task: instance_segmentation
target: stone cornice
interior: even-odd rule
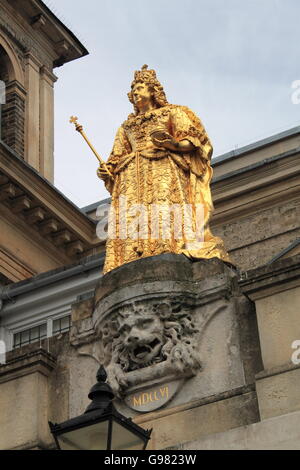
[[[0,142],[0,203],[9,208],[12,213],[28,224],[29,229],[35,229],[39,236],[46,237],[56,251],[61,250],[71,260],[101,244],[97,238],[95,222],[90,219],[78,208],[53,186],[36,172],[31,166],[27,164],[4,144]]]
[[[38,72],[40,72],[40,68],[42,67],[42,62],[31,52],[33,51],[29,51],[24,54],[26,65],[28,64],[32,66]]]
[[[241,278],[239,283],[242,290],[251,300],[255,300],[269,296],[271,294],[291,289],[300,285],[300,254],[289,258],[279,260],[271,264],[241,273]]]
[[[56,365],[56,360],[51,354],[41,348],[34,351],[29,352],[21,356],[16,357],[10,360],[5,364],[0,366],[0,383],[2,383],[19,378],[26,375],[38,372],[46,376],[48,376],[55,367]]]
[[[298,126],[287,130],[271,136],[259,141],[254,142],[250,144],[240,148],[236,150],[231,151],[213,158],[212,162],[212,166],[216,167],[221,165],[232,160],[239,158],[265,148],[289,138],[300,135],[300,126]]]
[[[27,93],[23,86],[16,80],[12,80],[14,81],[9,82],[6,87],[6,93],[8,94],[12,92],[16,93],[24,100],[26,99]]]
[[[256,381],[271,377],[272,377],[286,373],[288,373],[295,370],[300,369],[300,365],[298,364],[294,364],[291,362],[279,366],[275,366],[269,369],[262,371],[255,375]]]
[[[81,259],[78,263],[53,270],[49,272],[43,273],[17,283],[11,284],[3,288],[0,292],[0,300],[10,301],[24,295],[30,295],[42,289],[46,289],[50,290],[53,285],[55,285],[55,296],[62,294],[65,298],[68,293],[67,283],[71,291],[75,290],[72,283],[76,277],[84,276],[84,281],[83,283],[88,292],[88,284],[93,283],[91,280],[93,277],[92,271],[96,271],[98,280],[101,275],[100,273],[103,267],[104,259],[104,255],[96,255]],[[14,302],[13,306],[13,310],[18,310]],[[30,309],[33,309],[33,304],[30,302]],[[24,304],[20,308],[24,313]],[[30,301],[27,296],[27,301]],[[3,314],[3,309],[1,313]]]
[[[288,166],[292,166],[286,158],[300,154],[300,147],[296,148],[273,156],[262,160],[253,164],[245,166],[234,171],[229,172],[221,176],[217,177],[213,179],[213,182],[216,186],[220,182],[225,183],[223,182],[234,177],[238,177],[252,170],[257,170],[263,167],[265,172],[268,166],[274,162],[277,162],[283,160],[283,164],[285,164]]]
[[[60,65],[84,56],[89,53],[77,38],[54,14],[41,0],[30,0],[21,3],[17,6],[13,6],[4,0],[0,7],[0,29],[3,32],[22,54],[31,51],[36,58],[50,69],[55,65]],[[66,45],[63,55],[61,52],[60,45],[63,41]],[[10,27],[14,18],[15,28]],[[43,20],[37,21],[39,17]]]
[[[20,261],[16,261],[15,257],[0,245],[0,263],[2,272],[7,278],[11,279],[15,282],[21,281],[27,278],[32,277],[36,273],[31,270],[30,267],[26,266],[22,263]]]
[[[68,46],[68,51],[70,48],[72,49],[66,58],[65,62],[79,58],[88,54],[87,50],[74,34],[59,19],[47,6],[45,3],[40,0],[31,0],[27,3],[31,3],[39,12],[43,14],[46,22],[44,28],[43,28],[48,38],[52,38],[52,34],[47,35],[47,25],[51,24],[52,28],[54,28],[57,35],[60,39],[55,42],[59,44],[62,40],[66,42]]]
[[[299,157],[300,151],[300,147],[295,149],[272,157],[260,162],[229,173],[212,181],[212,194],[215,207],[215,211],[213,215],[212,227],[256,212],[258,208],[264,208],[271,207],[283,201],[283,195],[285,200],[299,198],[300,174],[300,162]]]
[[[42,66],[40,70],[40,71],[42,78],[46,79],[47,80],[49,84],[53,86],[54,84],[58,79],[58,77],[50,71],[50,70],[46,68],[48,67]]]
[[[16,23],[13,28],[11,27],[13,16],[13,11],[9,11],[0,4],[0,31],[5,35],[7,39],[15,48],[22,56],[29,51],[42,63],[47,65],[48,67],[52,68],[53,63],[53,59],[48,52],[42,50],[38,45],[32,36],[29,31],[25,31],[23,25],[22,26]]]
[[[142,424],[152,420],[161,418],[182,412],[202,406],[213,403],[215,403],[237,397],[241,395],[249,395],[255,397],[255,385],[253,384],[237,388],[232,390],[219,393],[215,395],[210,396],[206,398],[202,398],[188,403],[171,408],[156,411],[149,413],[145,415],[138,416],[133,420],[137,424]]]

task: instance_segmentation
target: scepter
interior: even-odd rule
[[[108,170],[107,166],[105,162],[100,156],[93,146],[90,142],[83,130],[83,126],[78,123],[78,117],[76,117],[72,116],[70,119],[70,123],[75,125],[76,131],[80,133],[87,143],[93,152],[100,163],[104,168],[111,178],[112,177],[113,177],[109,170]]]

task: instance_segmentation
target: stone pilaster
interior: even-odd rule
[[[51,436],[48,429],[49,407],[49,388],[48,379],[56,364],[55,358],[43,349],[38,349],[20,356],[11,357],[6,364],[0,366],[0,427],[2,431],[0,434],[0,450],[25,449],[40,449],[47,448],[53,444]]]
[[[41,63],[38,62],[32,54],[28,53],[26,59],[26,87],[27,93],[25,127],[25,159],[35,170],[40,171],[40,73]]]
[[[54,84],[57,79],[55,75],[49,71],[46,67],[42,67],[40,77],[40,173],[52,183],[54,182]]]
[[[261,418],[265,419],[300,411],[299,391],[300,383],[300,324],[299,320],[300,300],[300,254],[247,272],[245,278],[241,283],[243,290],[255,303],[259,332],[263,364],[262,369],[256,376],[256,388]]]

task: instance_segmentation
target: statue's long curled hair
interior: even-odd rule
[[[163,107],[169,104],[166,97],[163,87],[156,77],[156,72],[153,70],[148,70],[148,66],[144,65],[140,71],[136,71],[134,76],[134,80],[131,85],[131,91],[136,83],[143,83],[148,86],[150,91],[153,93],[153,97],[154,101],[158,108]],[[136,116],[138,114],[138,110],[134,102],[133,95],[132,91],[128,93],[129,101],[133,104],[135,113]]]

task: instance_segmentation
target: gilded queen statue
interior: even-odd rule
[[[143,66],[141,70],[136,72],[128,96],[134,107],[134,113],[130,115],[117,131],[113,148],[106,165],[101,164],[97,174],[104,182],[112,197],[110,227],[106,247],[105,273],[124,264],[146,257],[167,253],[183,254],[192,259],[209,258],[217,257],[228,263],[229,258],[221,238],[212,235],[208,224],[213,208],[210,189],[212,170],[210,163],[213,150],[211,143],[199,118],[188,107],[169,104],[162,86],[158,80],[155,71]]]

